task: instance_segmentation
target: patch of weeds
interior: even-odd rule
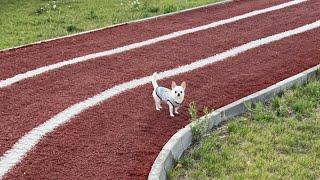
[[[264,103],[259,102],[254,105],[256,106],[252,108],[252,113],[251,111],[252,119],[254,120],[263,122],[267,122],[274,121],[276,118],[275,114],[271,111],[265,108],[263,104]]]
[[[175,169],[182,168],[182,167],[187,168],[192,164],[192,159],[189,157],[184,157],[186,158],[182,158],[180,159],[175,167]]]
[[[113,14],[111,18],[112,24],[118,24],[124,22],[124,17],[120,14],[115,14],[117,13]]]
[[[148,1],[144,1],[141,6],[141,10],[144,12],[149,13],[155,13],[159,12],[160,8],[155,5],[153,5]]]
[[[235,122],[230,122],[232,123],[228,124],[228,132],[233,133],[239,132],[238,131],[242,128],[238,126],[240,125],[239,124]]]
[[[244,138],[244,137],[251,141],[253,140],[250,133],[251,133],[251,131],[249,127],[247,126],[248,124],[248,118],[244,117],[237,117],[236,119],[238,120],[234,121],[234,119],[230,119],[230,121],[226,126],[226,133],[225,131],[224,135],[229,135],[230,143],[233,143],[238,144],[239,138]],[[230,138],[231,137],[233,138]]]
[[[98,19],[98,15],[94,12],[96,11],[91,10],[88,15],[87,19],[94,20],[94,19]]]
[[[175,12],[177,9],[177,7],[173,5],[166,5],[165,7],[164,5],[163,11],[164,13],[168,13]]]
[[[320,74],[320,69],[319,67],[316,71],[316,75],[319,76]]]
[[[283,117],[287,117],[289,115],[289,111],[287,105],[286,107],[283,101],[283,98],[279,97],[281,96],[276,96],[275,98],[271,100],[271,109],[275,112],[277,116]]]
[[[155,6],[150,6],[146,8],[147,11],[151,13],[155,13],[159,12],[160,8]]]
[[[175,177],[177,176],[177,171],[175,169],[171,168],[167,173],[167,176],[168,180],[172,180],[176,178]]]
[[[41,14],[48,11],[47,10],[45,7],[40,7],[38,8],[37,8],[35,12],[38,14]]]
[[[52,1],[39,7],[35,10],[35,13],[39,15],[44,13],[48,13],[48,12],[57,10],[58,9],[57,5],[55,1]]]
[[[291,105],[291,107],[298,118],[301,119],[304,113],[304,115],[309,115],[311,112],[313,108],[313,103],[309,101],[306,101],[302,99],[301,99],[299,100],[298,100],[294,103]]]
[[[205,127],[207,126],[202,122],[195,122],[195,123],[191,125],[191,130],[193,138],[194,143],[195,142],[198,142],[201,138],[202,134],[204,133],[203,131],[207,129]]]
[[[198,112],[195,102],[191,102],[189,105],[188,111],[190,116],[190,122],[192,122],[196,120],[197,120],[198,117],[197,112],[198,114],[197,110]]]
[[[67,26],[66,30],[70,33],[79,31],[82,30],[78,28],[74,25],[71,25]]]
[[[281,107],[281,98],[277,96],[278,97],[275,97],[272,101],[271,105],[273,110],[279,111],[279,110]]]
[[[290,90],[285,93],[285,97],[283,101],[287,104],[288,108],[290,109],[291,115],[293,114],[300,120],[311,115],[312,111],[317,105],[318,102],[320,102],[320,87],[319,83],[315,83],[315,80],[312,80],[306,85],[298,87],[295,91],[291,90]]]
[[[320,85],[315,83],[309,83],[306,87],[301,90],[301,94],[303,94],[305,96],[310,96],[308,100],[310,100],[310,101],[315,103],[320,101]]]
[[[130,6],[131,10],[136,11],[137,11],[141,8],[140,7],[141,4],[139,0],[134,0],[130,2]]]
[[[112,14],[111,19],[112,24],[116,24],[119,23],[119,18],[116,14]]]
[[[203,112],[205,114],[204,118],[198,119],[198,111],[195,103],[193,102],[191,103],[190,104],[188,110],[190,116],[191,128],[192,133],[193,137],[193,140],[196,142],[200,140],[202,136],[208,129],[208,121],[207,117],[209,113],[209,111],[207,107],[204,107]]]
[[[208,115],[210,112],[209,108],[205,106],[203,109],[203,114],[206,116],[204,117],[208,116]]]

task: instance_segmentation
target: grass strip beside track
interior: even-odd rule
[[[318,179],[320,172],[320,105],[320,80],[318,79],[310,82],[306,85],[287,91],[281,96],[276,97],[267,104],[258,104],[250,109],[250,113],[232,120],[226,124],[220,127],[211,134],[207,134],[203,139],[186,152],[176,164],[174,169],[169,172],[169,179],[209,179],[213,178],[232,179],[236,178],[245,179],[268,179],[272,178],[307,179]]]

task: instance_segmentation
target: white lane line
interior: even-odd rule
[[[292,6],[309,0],[295,0],[286,3],[263,9],[254,11],[241,15],[215,22],[205,25],[189,29],[178,31],[151,39],[144,41],[109,50],[78,57],[47,66],[45,66],[28,71],[0,81],[0,88],[3,88],[18,82],[22,80],[36,76],[40,74],[66,66],[94,59],[100,57],[108,56],[120,53],[134,49],[153,44],[163,41],[179,37],[188,34],[197,32],[227,24],[258,15]]]
[[[139,86],[144,85],[150,82],[152,76],[147,76],[142,78],[136,79],[117,85],[79,103],[73,105],[53,117],[39,126],[33,129],[16,142],[10,150],[6,151],[4,155],[1,156],[0,161],[0,179],[12,168],[23,159],[24,156],[47,134],[54,131],[58,127],[69,121],[74,117],[90,107],[94,106],[114,96]],[[211,64],[216,62],[221,61],[252,49],[298,34],[320,27],[320,20],[313,23],[305,25],[301,27],[277,34],[250,42],[246,44],[236,47],[222,53],[185,65],[159,73],[157,78],[162,79],[188,72]]]

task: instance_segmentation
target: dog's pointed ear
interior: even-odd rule
[[[172,86],[171,86],[173,90],[176,86],[177,86],[175,82],[176,81],[172,81]]]
[[[186,89],[186,82],[184,82],[186,81],[182,82],[181,87],[182,85],[183,89]]]

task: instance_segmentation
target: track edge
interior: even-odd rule
[[[212,112],[206,116],[201,117],[195,122],[197,123],[205,124],[207,131],[218,125],[222,122],[239,115],[247,111],[246,104],[249,103],[255,103],[261,101],[265,101],[269,100],[273,97],[282,92],[296,85],[300,85],[305,83],[311,78],[316,76],[316,72],[320,69],[320,64],[315,66],[296,75],[290,77],[266,88],[238,100],[216,110]],[[170,138],[159,153],[152,166],[148,176],[148,180],[167,180],[167,173],[173,166],[175,160],[179,159],[183,152],[191,145],[193,140],[191,128],[195,121],[181,129]]]

